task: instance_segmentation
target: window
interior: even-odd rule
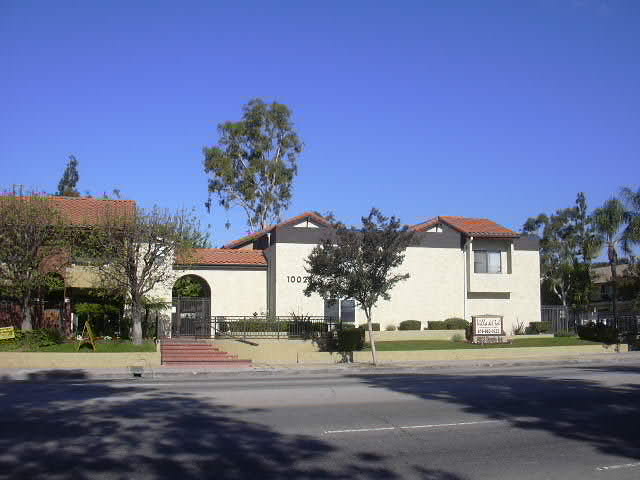
[[[355,300],[351,299],[343,299],[339,301],[336,299],[326,299],[324,302],[324,315],[327,320],[336,321],[339,319],[343,322],[347,322],[351,323],[355,322]]]
[[[351,299],[345,299],[340,302],[341,316],[341,322],[348,322],[352,323],[355,322],[355,300]]]
[[[339,318],[339,302],[335,299],[326,299],[324,302],[324,318],[335,321]]]
[[[474,250],[474,273],[502,273],[501,262],[501,251]]]

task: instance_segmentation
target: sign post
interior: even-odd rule
[[[503,328],[503,316],[495,315],[479,315],[477,316],[472,316],[472,328],[471,343],[481,344],[496,343],[507,343],[507,338]]]

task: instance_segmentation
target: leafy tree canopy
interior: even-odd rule
[[[236,122],[228,121],[218,125],[219,141],[217,145],[204,148],[204,171],[211,175],[208,187],[210,197],[206,203],[207,208],[211,209],[212,195],[216,196],[220,205],[226,209],[239,206],[246,212],[247,222],[251,231],[262,230],[270,224],[280,221],[281,213],[288,208],[292,195],[294,178],[297,173],[298,158],[303,149],[303,143],[296,132],[291,118],[293,113],[286,105],[277,103],[266,104],[260,99],[254,99],[244,106],[242,120]]]
[[[372,310],[380,299],[389,300],[391,291],[396,284],[409,278],[409,274],[397,271],[405,258],[405,251],[412,241],[414,233],[401,225],[399,219],[386,217],[378,210],[373,208],[367,217],[362,217],[362,228],[348,228],[340,223],[335,223],[332,237],[324,240],[314,248],[307,260],[305,269],[309,277],[304,293],[308,296],[316,292],[325,299],[338,298],[353,298],[364,312],[371,332]],[[370,336],[374,364],[376,363],[375,352],[375,343]]]
[[[35,195],[19,196],[9,194],[0,197],[0,284],[21,302],[23,315],[22,328],[26,330],[32,329],[31,303],[34,296],[43,289],[47,290],[52,277],[51,272],[63,272],[70,258],[65,252],[70,240],[69,232],[61,217],[47,197]]]
[[[601,247],[600,238],[596,231],[591,218],[587,212],[587,203],[585,193],[578,193],[575,206],[558,210],[550,216],[543,214],[528,219],[523,226],[523,233],[538,233],[541,237],[540,246],[541,272],[544,288],[550,289],[565,307],[571,304],[583,305],[589,303],[589,294],[591,289],[590,270],[590,263],[598,254]]]

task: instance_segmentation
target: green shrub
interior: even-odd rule
[[[364,347],[364,330],[360,328],[353,328],[349,329],[342,329],[337,332],[337,349],[341,352],[350,352],[360,350]]]
[[[446,330],[447,328],[444,321],[429,321],[428,324],[428,329],[431,330]]]
[[[554,337],[571,337],[575,335],[572,331],[568,330],[561,330],[559,331],[554,333]]]
[[[421,328],[421,322],[417,320],[407,320],[400,322],[398,329],[399,330],[420,330]]]
[[[380,323],[372,323],[372,331],[380,331]],[[368,324],[367,323],[360,325],[359,329],[360,327],[361,329],[362,327],[363,331],[368,331]]]
[[[396,331],[396,326],[392,324],[390,324],[386,326],[385,330],[388,331]]]
[[[452,337],[451,341],[458,343],[464,342],[465,340],[464,336],[460,334],[454,334]]]
[[[587,325],[577,327],[578,336],[582,339],[605,343],[609,344],[618,343],[619,339],[619,333],[617,328],[598,324],[592,322]]]
[[[551,322],[544,322],[530,322],[529,326],[526,331],[528,331],[532,334],[542,334],[551,332],[552,327]]]
[[[19,350],[35,350],[41,347],[45,347],[63,343],[65,339],[63,335],[56,329],[50,328],[44,328],[42,329],[38,329],[23,331],[19,329],[15,329],[15,338],[11,341]]]
[[[469,327],[470,323],[462,318],[452,317],[454,318],[449,318],[444,321],[444,325],[445,329],[452,330],[463,330]]]

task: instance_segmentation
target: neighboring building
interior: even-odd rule
[[[88,266],[91,259],[73,259],[70,264],[68,255],[63,253],[49,257],[43,266],[43,270],[59,276],[63,285],[61,289],[41,296],[36,293],[32,301],[35,327],[60,327],[68,333],[72,332],[75,319],[74,310],[74,302],[105,302],[102,298],[96,297],[92,289],[97,285],[98,277],[92,267]],[[80,229],[93,228],[110,216],[120,216],[133,215],[136,208],[136,202],[132,200],[118,200],[77,197],[67,197],[51,196],[46,198],[65,222]],[[20,326],[22,319],[22,310],[16,299],[0,296],[0,326],[7,325]]]
[[[505,331],[509,333],[516,322],[527,323],[540,320],[540,288],[538,238],[522,235],[486,219],[442,216],[411,227],[415,232],[419,244],[408,248],[401,270],[410,273],[410,279],[400,283],[391,291],[391,301],[381,301],[373,313],[373,321],[380,323],[383,329],[389,324],[397,325],[404,320],[420,320],[424,329],[429,321],[458,317],[470,320],[473,315],[495,314],[504,316]],[[305,260],[315,245],[329,233],[331,227],[325,219],[314,213],[308,212],[233,242],[220,249],[199,250],[184,264],[175,265],[178,276],[193,275],[206,281],[211,296],[210,313],[215,316],[258,315],[287,315],[339,316],[344,321],[364,323],[364,316],[352,299],[325,300],[317,295],[307,297],[303,294],[305,279]],[[163,294],[167,299],[171,293],[167,290]]]
[[[590,311],[607,312],[612,310],[613,287],[611,271],[610,265],[599,265],[592,267],[592,286],[589,309]],[[631,274],[630,264],[619,264],[616,269],[618,279],[617,286],[617,305],[618,311],[623,312],[633,311],[638,308],[636,301],[640,293],[637,282]]]

